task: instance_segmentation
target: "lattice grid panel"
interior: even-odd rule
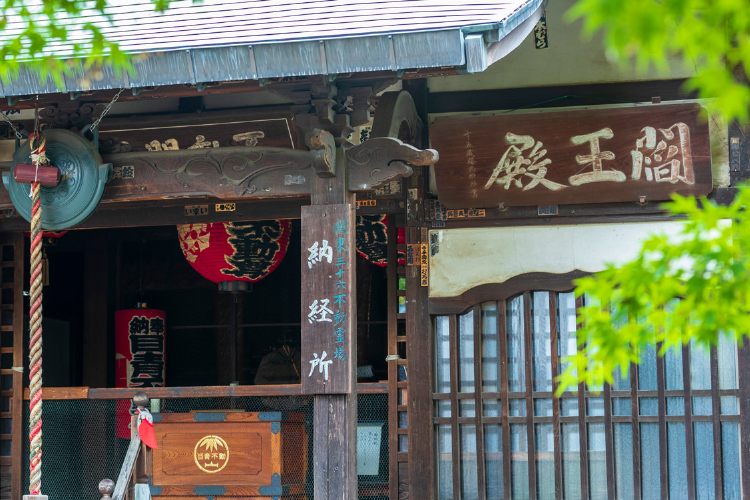
[[[43,433],[43,472],[42,493],[55,500],[98,500],[100,496],[97,489],[98,482],[104,478],[116,479],[130,441],[115,436],[116,400],[65,400],[44,402]],[[360,444],[359,463],[362,474],[358,477],[359,497],[376,500],[388,498],[388,394],[360,394],[358,398],[358,413]],[[162,400],[162,412],[188,412],[192,410],[240,409],[251,412],[274,411],[302,413],[307,434],[307,466],[304,490],[306,499],[313,499],[313,399],[308,396],[281,397],[246,397],[186,398]],[[304,451],[305,443],[291,443],[291,450]],[[24,429],[28,429],[28,407],[24,411]],[[24,472],[24,491],[28,491],[28,473]],[[23,460],[28,465],[28,447],[24,447]],[[24,432],[24,442],[28,442],[28,433]]]

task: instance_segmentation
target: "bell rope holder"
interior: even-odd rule
[[[111,177],[112,164],[103,162],[97,149],[98,137],[97,130],[93,130],[93,143],[80,134],[65,129],[50,129],[41,132],[40,143],[32,149],[31,140],[24,142],[15,152],[10,172],[3,172],[3,184],[8,191],[17,212],[28,221],[32,221],[31,186],[35,181],[40,184],[39,197],[42,210],[41,225],[46,230],[62,230],[71,228],[88,218],[96,208],[103,195],[104,189]],[[37,155],[31,154],[42,148],[47,161],[37,161]]]

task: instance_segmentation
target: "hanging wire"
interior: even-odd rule
[[[573,94],[564,95],[541,101],[532,103],[524,106],[505,111],[502,114],[511,113],[520,110],[536,107],[545,104],[565,99],[572,98],[591,99],[606,102],[624,104],[640,104],[643,102],[635,101],[621,100],[619,99],[606,97],[592,96]]]

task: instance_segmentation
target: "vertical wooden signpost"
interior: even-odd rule
[[[302,360],[302,391],[307,394],[349,394],[352,388],[353,357],[356,361],[356,350],[352,350],[352,331],[355,326],[353,315],[353,306],[356,296],[353,292],[356,247],[353,227],[355,223],[352,206],[348,204],[314,205],[302,208],[302,352],[311,357]]]
[[[356,446],[357,426],[356,364],[356,316],[355,219],[353,211],[356,196],[347,190],[345,156],[344,151],[338,147],[335,156],[336,166],[322,176],[316,175],[311,182],[311,206],[302,208],[301,218],[302,230],[301,241],[302,247],[301,278],[302,393],[314,395],[314,494],[316,499],[354,500],[357,496]]]
[[[315,153],[315,174],[310,179],[311,206],[302,208],[301,308],[302,328],[301,376],[302,393],[314,395],[314,495],[316,500],[355,500],[357,496],[357,421],[356,362],[357,358],[356,305],[356,241],[355,192],[367,191],[412,173],[411,165],[432,165],[438,160],[437,152],[433,150],[419,150],[394,137],[375,137],[357,146],[342,141],[337,148],[331,135],[316,129],[308,138],[308,144]],[[416,116],[411,99],[404,91],[382,107],[379,116],[388,134],[398,134],[407,124],[410,130],[416,130]],[[399,101],[412,106],[395,106]],[[376,119],[373,130],[379,125]]]

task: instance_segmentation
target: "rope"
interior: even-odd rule
[[[41,250],[43,233],[41,229],[41,222],[40,183],[35,180],[31,185],[32,200],[31,241],[31,250],[30,267],[31,271],[30,286],[30,352],[29,357],[30,375],[30,422],[29,426],[30,442],[30,482],[29,491],[31,495],[40,495],[41,487],[42,425],[42,254]],[[38,169],[39,163],[45,163],[46,157],[44,153],[44,139],[34,148],[34,143],[40,138],[36,132],[30,138],[33,161]]]

